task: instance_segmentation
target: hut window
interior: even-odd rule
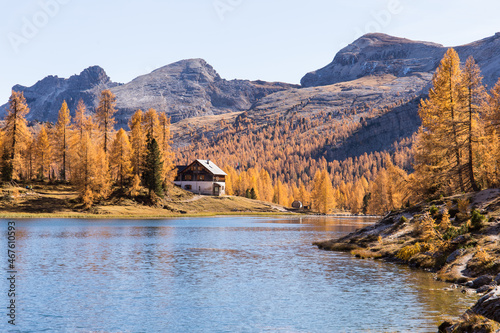
[[[199,175],[199,180],[201,181],[205,180],[205,176],[203,175]]]

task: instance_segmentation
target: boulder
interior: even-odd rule
[[[470,288],[477,289],[483,286],[488,285],[493,281],[493,278],[489,275],[482,275],[474,280],[466,283],[465,286]]]
[[[477,314],[498,322],[500,322],[500,287],[495,287],[494,289],[484,296],[478,300],[478,301],[471,309],[471,311]]]
[[[459,257],[463,255],[465,252],[465,250],[463,249],[457,249],[447,257],[446,262],[448,264],[454,261]]]

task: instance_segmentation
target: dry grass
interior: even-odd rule
[[[383,255],[379,252],[375,252],[370,250],[364,249],[354,249],[356,250],[352,250],[350,253],[356,257],[364,259],[372,259],[381,258],[382,256]]]
[[[21,187],[8,187],[0,188],[0,217],[8,218],[64,217],[90,218],[94,217],[105,218],[157,218],[173,216],[202,216],[225,215],[247,215],[262,214],[267,215],[288,213],[283,207],[265,202],[239,197],[221,197],[197,196],[176,187],[171,188],[166,199],[156,206],[151,206],[144,202],[147,193],[143,190],[140,196],[134,197],[119,195],[112,195],[109,199],[96,203],[89,209],[85,209],[76,190],[72,186],[60,185],[37,184],[31,191]]]
[[[471,313],[467,313],[462,316],[462,321],[461,321],[453,326],[453,332],[458,333],[479,332],[484,333],[495,332],[500,328],[500,324],[496,322],[479,315]]]

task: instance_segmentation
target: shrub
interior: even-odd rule
[[[478,210],[474,209],[472,212],[471,217],[471,226],[475,229],[480,229],[484,225],[483,223],[485,219],[485,215],[484,217]]]
[[[457,200],[457,204],[459,212],[463,214],[467,214],[468,212],[469,200],[465,198],[463,199],[459,199]]]
[[[425,213],[418,221],[415,227],[417,232],[419,233],[421,237],[420,237],[422,241],[427,241],[431,240],[435,238],[437,233],[435,229],[434,228],[434,222],[435,222],[429,214],[430,213]]]
[[[444,240],[449,240],[453,239],[459,235],[459,228],[453,227],[455,226],[451,226],[444,232],[443,237]]]
[[[483,248],[479,247],[475,254],[473,258],[476,260],[477,260],[478,264],[482,265],[483,266],[487,266],[491,263],[492,263],[494,258],[486,252]]]
[[[430,211],[431,216],[435,216],[439,211],[439,209],[434,205],[433,204],[430,208],[429,213]]]
[[[401,216],[399,221],[401,222],[399,223],[403,223],[407,222],[407,218],[405,216]]]
[[[420,253],[422,249],[421,244],[418,242],[414,244],[406,246],[399,250],[397,254],[396,253],[396,257],[402,260],[408,261],[410,258],[416,254]]]
[[[491,320],[480,315],[475,314],[471,312],[467,312],[462,316],[462,321],[453,327],[453,332],[459,333],[472,332],[496,332],[500,326],[497,322]]]
[[[447,208],[445,208],[445,209],[442,216],[441,221],[439,225],[439,229],[442,231],[446,231],[451,227],[450,216]]]

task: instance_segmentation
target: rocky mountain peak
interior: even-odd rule
[[[27,117],[28,120],[50,121],[54,122],[57,120],[58,112],[64,99],[67,103],[73,115],[77,104],[80,99],[84,101],[88,109],[92,110],[96,104],[96,98],[100,93],[101,90],[118,86],[118,83],[113,83],[102,68],[98,66],[93,66],[83,70],[80,74],[73,75],[69,78],[60,78],[57,76],[48,76],[41,80],[31,87],[27,87],[20,85],[14,85],[13,91],[22,91],[26,99],[31,110]],[[3,116],[8,105],[6,104],[0,106],[0,116]]]
[[[188,59],[179,61],[154,70],[149,76],[156,76],[171,79],[176,79],[193,81],[202,83],[203,82],[207,83],[221,80],[221,78],[214,68],[203,59],[197,58],[193,59]]]
[[[69,80],[83,81],[87,82],[89,86],[91,86],[110,83],[112,81],[106,73],[104,69],[99,66],[92,66],[85,69],[78,75],[70,76]]]
[[[322,86],[347,81],[351,81],[365,76],[381,74],[391,74],[398,77],[406,76],[416,72],[425,72],[432,71],[446,50],[442,45],[429,42],[413,41],[408,39],[391,36],[380,33],[371,33],[363,36],[338,52],[332,62],[323,68],[305,75],[300,82],[303,87]]]

